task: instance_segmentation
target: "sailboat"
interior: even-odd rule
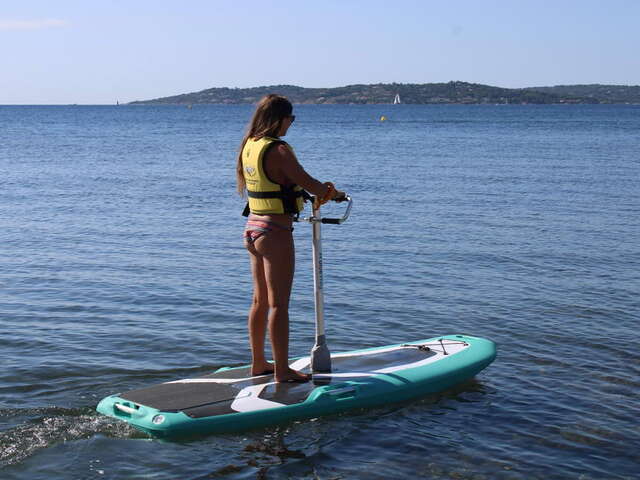
[[[397,92],[397,94],[395,96],[393,104],[399,104],[401,103],[400,96]]]

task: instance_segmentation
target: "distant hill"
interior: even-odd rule
[[[541,104],[572,103],[585,104],[608,103],[640,103],[640,86],[582,85],[510,89],[458,81],[446,83],[408,84],[363,84],[332,88],[306,88],[289,85],[281,85],[246,88],[213,88],[191,93],[148,100],[131,102],[130,105],[150,105],[173,104],[191,105],[200,104],[254,104],[267,93],[277,93],[287,97],[295,104],[391,104],[396,94],[400,95],[402,103],[413,104]]]
[[[623,104],[625,103],[640,104],[640,86],[612,85],[591,84],[587,85],[566,85],[547,87],[536,87],[526,88],[525,90],[547,93],[561,96],[591,98],[597,100],[597,103]]]

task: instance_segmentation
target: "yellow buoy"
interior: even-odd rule
[[[385,117],[384,115],[380,117],[380,121],[385,121],[387,120],[386,115]]]

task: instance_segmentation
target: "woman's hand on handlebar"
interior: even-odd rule
[[[332,198],[333,201],[338,202],[346,201],[347,197],[347,194],[344,192],[336,189]]]

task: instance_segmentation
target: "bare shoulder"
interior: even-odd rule
[[[267,175],[277,183],[286,184],[291,176],[291,172],[295,170],[297,163],[296,157],[290,147],[285,142],[279,142],[266,152],[263,163],[263,167]]]
[[[276,160],[279,165],[286,168],[286,166],[296,164],[297,160],[291,148],[285,143],[279,143],[276,145],[267,152],[266,157],[270,159]]]
[[[289,159],[291,160],[295,160],[295,155],[294,155],[292,150],[287,143],[279,143],[274,150],[277,152],[277,155],[283,158]]]

